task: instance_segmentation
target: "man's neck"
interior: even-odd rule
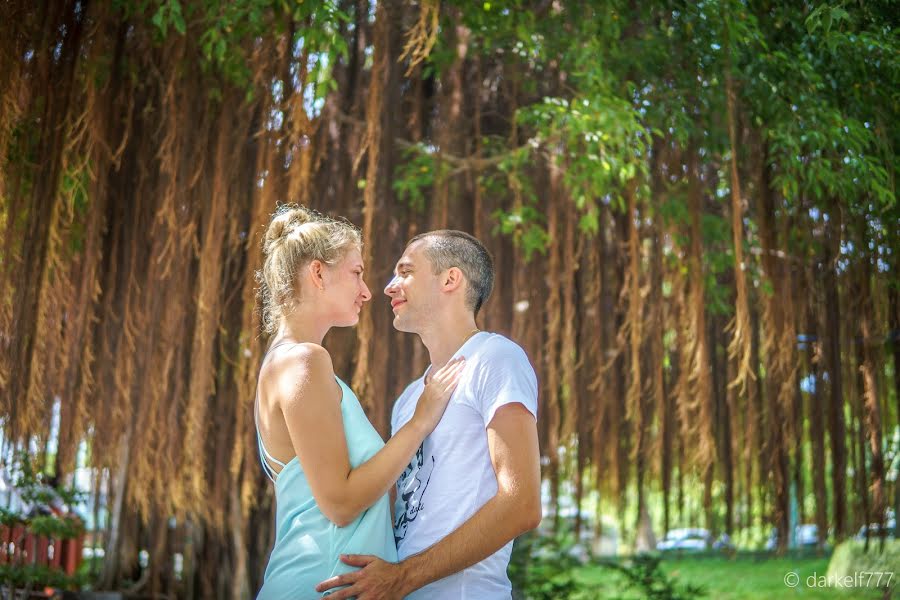
[[[479,331],[475,323],[474,317],[470,316],[467,318],[458,320],[452,326],[436,327],[429,332],[424,332],[420,336],[429,353],[432,369],[438,369],[445,365],[470,337]]]

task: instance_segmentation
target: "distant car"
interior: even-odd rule
[[[870,523],[870,524],[862,526],[856,536],[856,539],[863,540],[866,538],[867,531],[870,539],[875,539],[880,537],[881,528],[881,524],[877,523]],[[885,537],[889,539],[895,539],[896,535],[896,519],[889,519],[885,525]]]
[[[712,536],[708,530],[700,528],[685,528],[681,529],[675,529],[668,531],[664,539],[657,543],[656,549],[663,552],[670,551],[702,552],[710,549],[713,545]]]
[[[790,548],[809,548],[816,547],[819,542],[819,534],[817,524],[801,524],[796,526],[795,525],[793,538],[789,542]],[[778,539],[777,537],[778,533],[777,528],[773,528],[770,533],[765,545],[765,549],[771,551],[776,549]]]
[[[813,547],[818,545],[819,541],[819,534],[817,524],[803,524],[796,526],[795,531],[794,542],[797,547]]]

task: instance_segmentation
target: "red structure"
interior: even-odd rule
[[[79,534],[76,538],[62,540],[34,534],[28,531],[24,524],[16,524],[12,526],[0,525],[0,564],[16,564],[25,565],[29,564],[42,565],[61,570],[70,576],[75,574],[82,561],[82,553],[84,542],[84,533]]]

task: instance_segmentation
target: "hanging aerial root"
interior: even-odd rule
[[[405,34],[406,41],[399,61],[410,59],[405,75],[409,78],[414,72],[416,67],[429,56],[437,40],[439,29],[440,0],[420,0],[420,9],[417,21]]]

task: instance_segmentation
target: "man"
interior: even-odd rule
[[[440,423],[422,445],[398,483],[394,521],[400,563],[392,564],[372,556],[342,555],[343,562],[361,569],[329,579],[316,587],[319,592],[346,585],[328,598],[338,600],[355,597],[361,600],[405,598],[437,600],[509,600],[512,591],[506,571],[514,538],[538,525],[541,517],[539,452],[536,423],[537,387],[535,373],[522,349],[503,336],[477,330],[475,317],[494,286],[492,257],[478,240],[464,232],[440,230],[413,237],[395,268],[395,276],[383,291],[391,298],[395,329],[418,334],[430,354],[431,364],[423,376],[409,385],[394,405],[391,431],[397,431],[411,416],[429,373],[457,356],[466,357],[466,369]]]

